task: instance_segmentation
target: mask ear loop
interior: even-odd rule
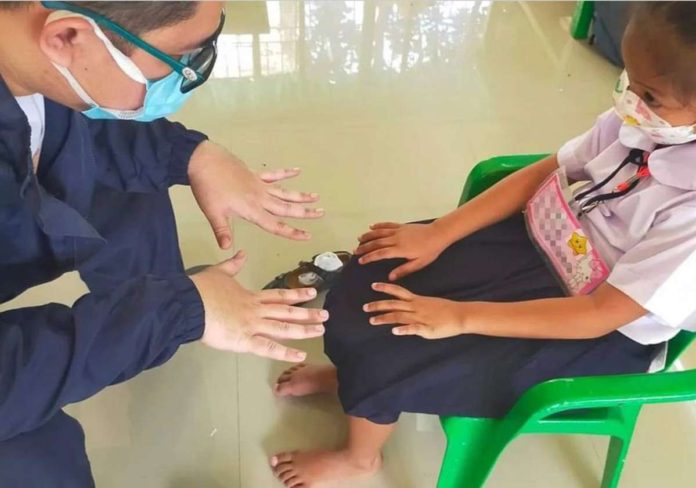
[[[118,66],[129,78],[138,83],[145,85],[148,83],[146,78],[138,67],[131,59],[118,49],[116,48],[97,23],[92,19],[83,15],[67,11],[57,11],[50,14],[45,22],[48,23],[62,18],[77,17],[85,19],[92,27],[96,35],[103,43]]]
[[[54,62],[51,62],[58,71],[66,80],[72,89],[73,89],[83,102],[93,107],[99,107],[95,100],[91,98],[67,68]]]

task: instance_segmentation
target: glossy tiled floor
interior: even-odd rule
[[[321,192],[328,217],[308,226],[316,237],[310,244],[292,244],[267,235],[246,224],[236,223],[236,244],[250,252],[250,261],[240,278],[249,287],[258,287],[279,271],[319,250],[352,248],[356,235],[372,221],[417,219],[441,214],[454,206],[463,180],[475,161],[495,154],[550,151],[591,124],[596,114],[610,105],[610,90],[618,72],[584,44],[570,40],[567,31],[572,3],[427,2],[423,1],[323,2],[289,1],[231,4],[215,76],[189,103],[179,119],[225,144],[255,167],[302,166],[306,175],[292,185]],[[283,366],[256,358],[213,352],[193,344],[185,348],[167,365],[70,408],[85,426],[95,475],[99,487],[185,488],[264,488],[276,486],[265,463],[267,455],[279,449],[336,444],[343,432],[338,406],[332,400],[276,401],[268,386]],[[529,437],[516,441],[506,452],[487,485],[493,487],[597,487],[605,444],[586,437]],[[687,460],[696,457],[696,408],[690,405],[648,408],[641,418],[622,486],[634,488],[693,486],[694,473]],[[350,487],[424,488],[434,486],[444,443],[434,418],[406,415],[386,453],[386,469],[376,479]],[[216,261],[227,255],[218,251],[208,227],[186,188],[175,188],[172,193],[177,208],[183,254],[187,265]],[[84,289],[73,274],[29,292],[5,307],[50,301],[72,302]],[[320,342],[306,344],[315,360],[322,360]]]

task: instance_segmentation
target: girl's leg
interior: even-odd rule
[[[314,488],[328,482],[341,481],[353,478],[372,475],[380,469],[382,462],[381,449],[393,431],[396,424],[383,425],[374,423],[362,418],[349,416],[349,431],[348,440],[344,448],[336,451],[330,451],[290,452],[278,454],[272,457],[271,465],[277,478],[282,481],[287,488]]]
[[[301,364],[288,369],[282,373],[278,379],[274,388],[274,393],[280,397],[286,397],[290,396],[299,397],[319,393],[337,394],[338,386],[336,367],[332,365],[313,365]]]

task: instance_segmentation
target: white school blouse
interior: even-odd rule
[[[624,124],[612,109],[599,116],[594,126],[587,132],[566,143],[558,152],[559,165],[566,169],[569,178],[575,180],[589,180],[598,183],[620,164],[632,148],[652,151],[647,162],[651,175],[625,196],[602,203],[583,217],[581,221],[590,240],[611,268],[608,283],[620,290],[649,311],[647,315],[620,328],[621,333],[642,344],[655,344],[670,340],[681,329],[696,330],[696,142],[657,149],[652,141],[638,129]],[[616,177],[596,193],[606,193],[636,173],[636,166],[629,164],[620,171]]]

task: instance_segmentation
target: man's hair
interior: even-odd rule
[[[78,2],[66,2],[95,12],[115,22],[134,34],[139,36],[150,31],[180,23],[194,16],[199,2],[191,1],[80,1]],[[8,1],[0,1],[0,10],[12,10],[35,5],[35,2]],[[105,29],[107,35],[118,48],[126,52],[133,48],[130,44]]]

